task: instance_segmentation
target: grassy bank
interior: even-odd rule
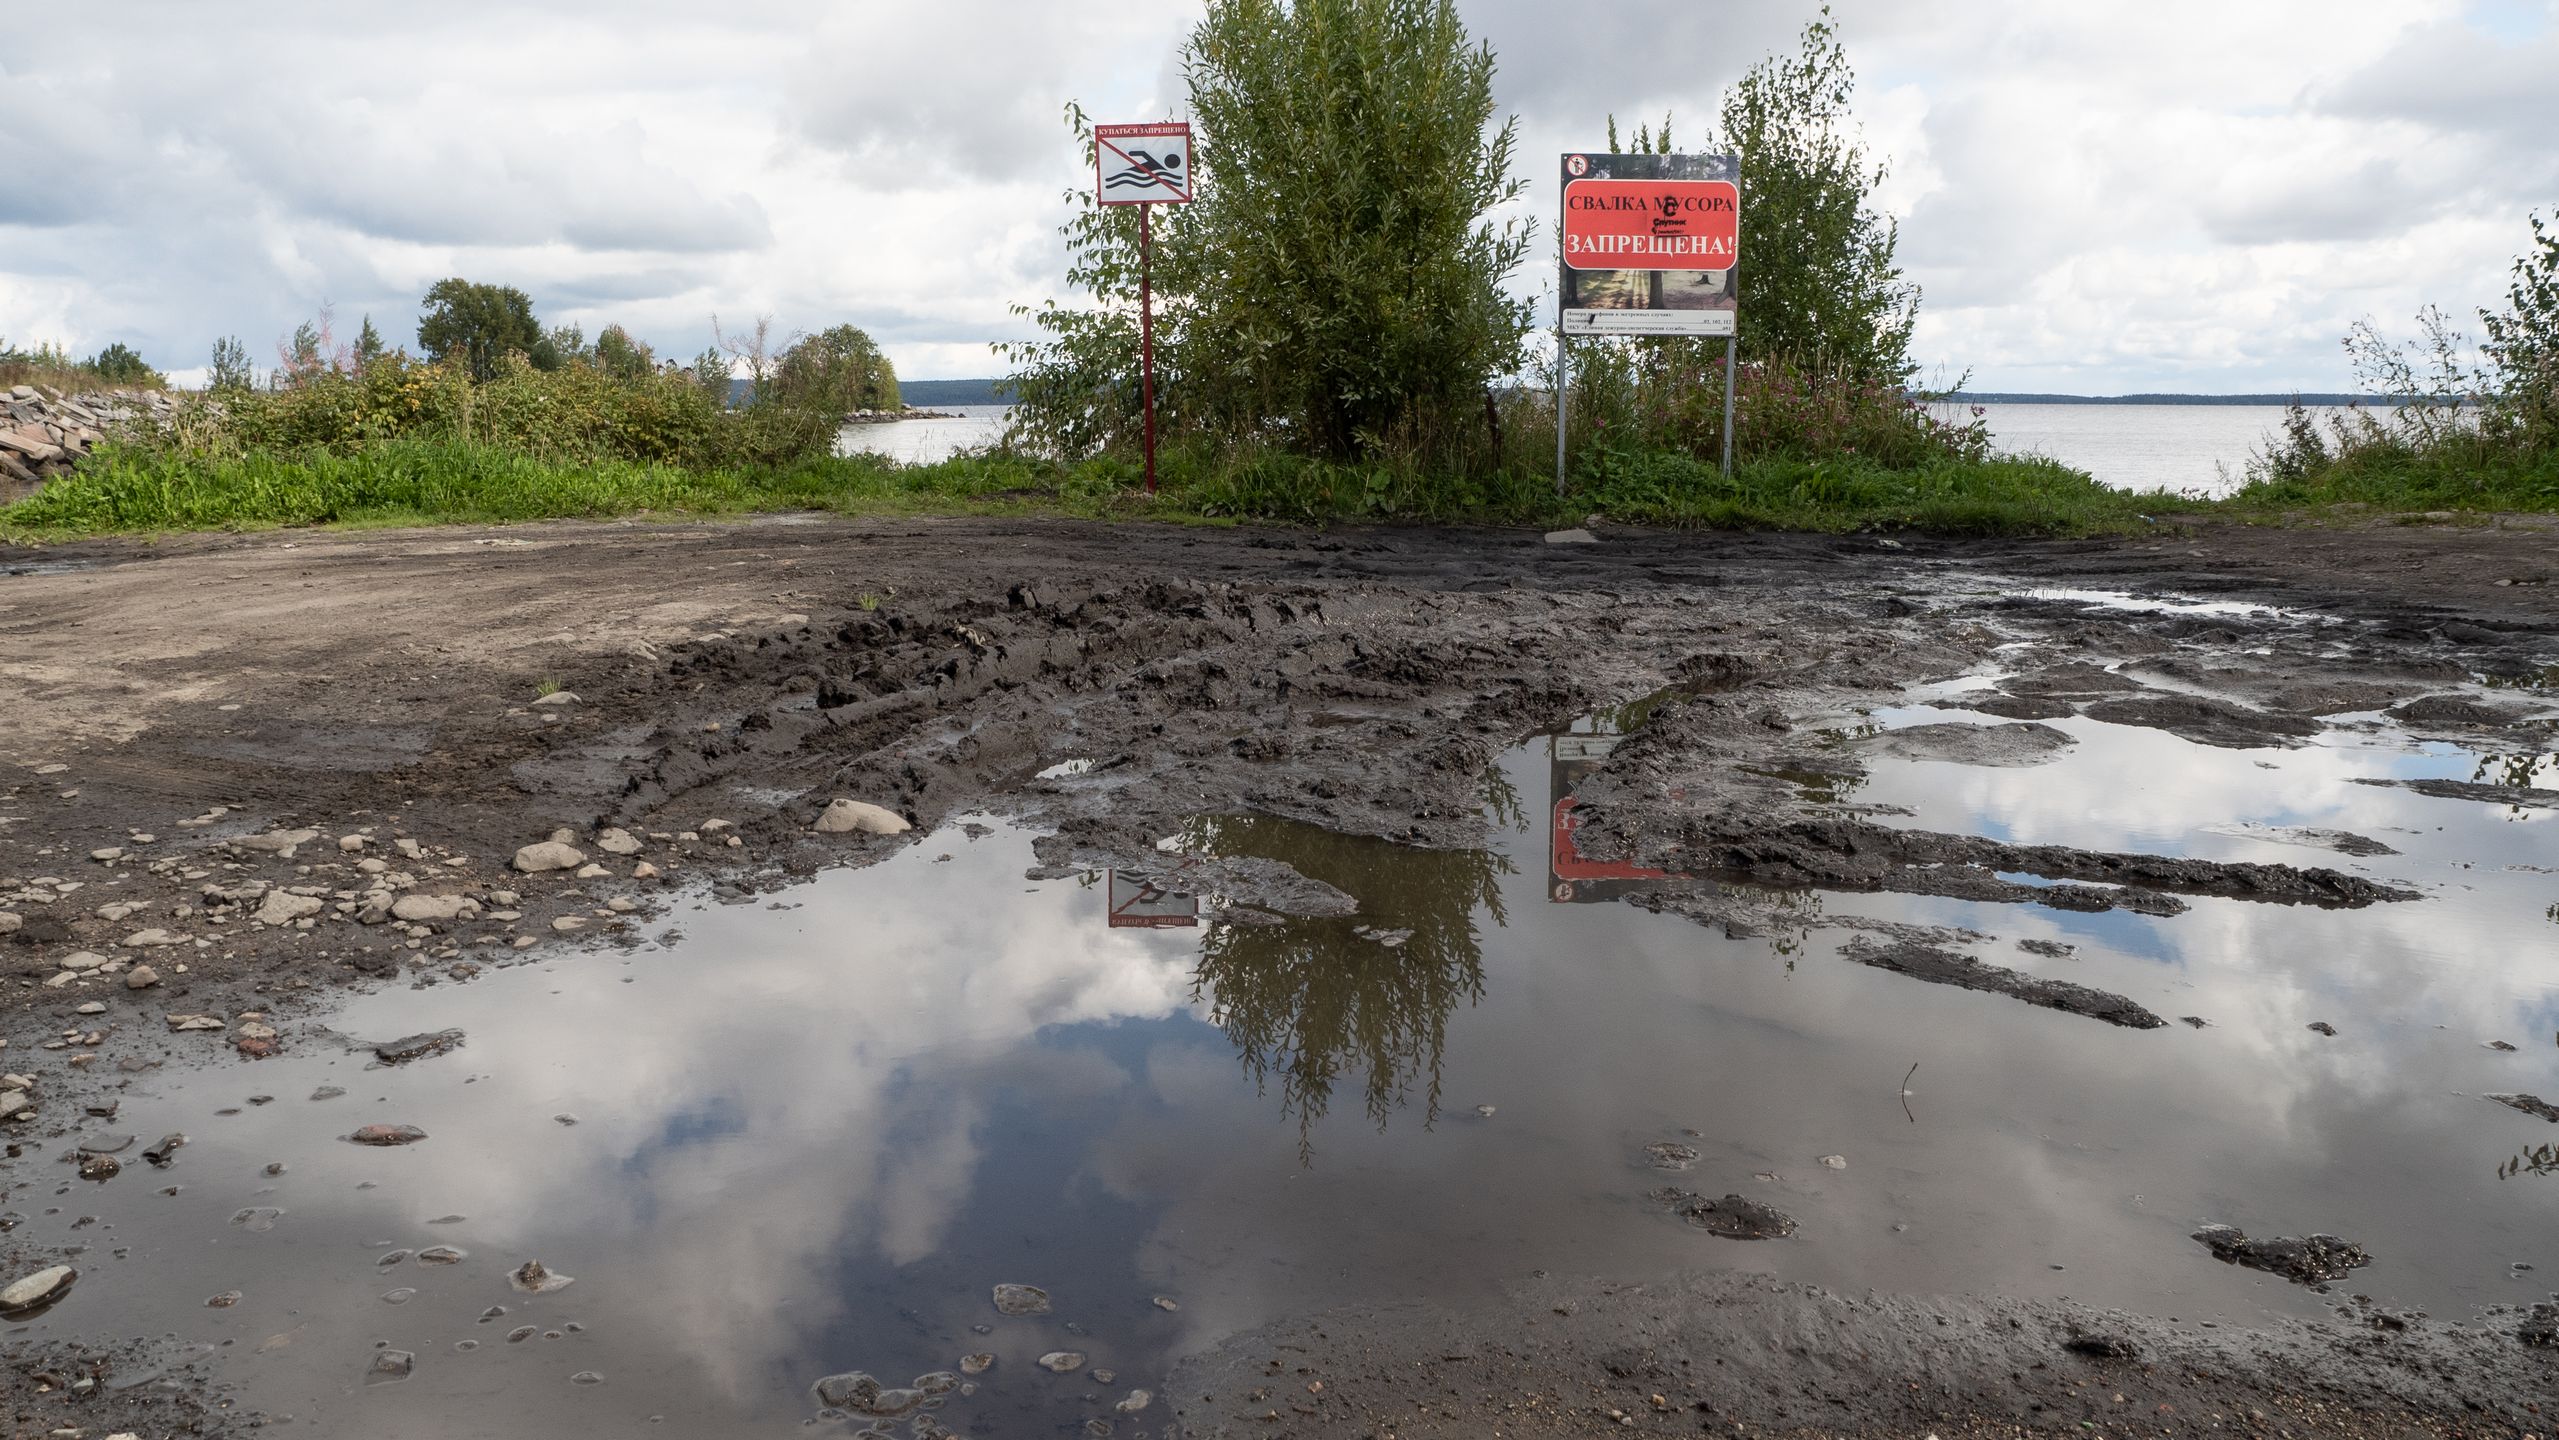
[[[1241,460],[1177,453],[1163,457],[1160,494],[1148,498],[1135,465],[1107,459],[1062,463],[996,455],[909,466],[872,456],[824,457],[782,466],[707,467],[624,460],[549,461],[487,443],[399,439],[343,454],[319,449],[213,457],[110,444],[71,477],[0,513],[0,538],[29,541],[92,535],[296,526],[514,522],[551,518],[818,510],[842,513],[1030,513],[1212,521],[1260,519],[1302,523],[1360,519],[1566,526],[1595,511],[1628,523],[1725,528],[1914,529],[1963,534],[2081,534],[2142,528],[2145,517],[2194,503],[2111,490],[2048,460],[1948,460],[1908,469],[1857,460],[1747,462],[1728,480],[1713,467],[1674,454],[1611,460],[1582,475],[1571,494],[1558,498],[1548,478],[1526,470],[1460,483],[1406,469],[1332,464],[1276,453]]]

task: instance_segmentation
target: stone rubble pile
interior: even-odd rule
[[[74,463],[115,429],[131,423],[166,424],[173,401],[165,391],[120,390],[67,394],[46,386],[21,384],[0,393],[0,506],[25,498],[47,481],[69,473]]]

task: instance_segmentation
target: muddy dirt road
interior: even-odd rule
[[[1730,937],[1823,933],[1841,962],[2097,1030],[2217,1024],[2046,950],[1995,945],[1979,917],[2017,910],[2150,925],[2198,910],[2358,918],[2441,903],[2434,881],[2389,863],[2409,839],[2248,819],[2236,847],[2153,842],[2137,826],[2028,837],[1960,823],[1894,791],[1904,772],[2030,777],[2114,734],[2147,735],[2246,765],[2346,736],[2499,759],[2451,774],[2353,782],[2527,818],[2551,807],[2559,624],[2548,526],[2283,531],[2172,528],[2132,542],[2018,543],[1603,532],[1593,545],[1501,532],[1246,532],[1001,522],[771,520],[731,526],[621,524],[100,543],[0,554],[0,952],[8,980],[6,1124],[20,1210],[95,1161],[73,1144],[105,1120],[131,1129],[165,1078],[338,1051],[341,993],[488,983],[528,961],[638,944],[681,901],[778,898],[825,871],[903,858],[948,822],[995,815],[1027,827],[1034,879],[1126,872],[1203,901],[1214,931],[1353,922],[1371,861],[1336,872],[1279,844],[1177,844],[1204,817],[1251,817],[1433,853],[1487,845],[1487,776],[1528,737],[1557,733],[1553,901],[1619,898]],[[1617,1288],[1489,1302],[1457,1321],[1341,1320],[1372,1358],[1363,1398],[1205,1409],[1166,1398],[1156,1424],[1253,1434],[1596,1433],[1597,1428],[2080,1426],[2083,1379],[2130,1391],[2137,1355],[2174,1354],[2139,1428],[2353,1433],[2377,1404],[2398,1424],[2529,1432],[2559,1376],[2527,1301],[2368,1364],[2335,1358],[2339,1335],[2402,1337],[2407,1323],[2223,1341],[2122,1318],[2125,1350],[2066,1343],[2091,1317],[2029,1301],[1958,1305],[1970,1357],[1933,1406],[1857,1392],[1932,1363],[1879,1339],[1824,1378],[1825,1408],[1789,1410],[1770,1374],[1621,1370],[1623,1335],[1528,1343],[1586,1307],[1661,1343],[1711,1344],[1706,1300]],[[155,1321],[86,1331],[58,1298],[47,1333],[20,1343],[10,1404],[22,1425],[47,1421],[83,1364],[136,1373],[149,1357],[104,1338],[170,1329]],[[1446,1324],[1474,1325],[1516,1368],[1485,1391],[1436,1383],[1418,1415],[1393,1366],[1439,1367]],[[1844,1320],[1827,1299],[1730,1304],[1792,1329],[1903,1330],[1920,1308]],[[1994,1383],[2014,1362],[2073,1369],[2071,1406],[2029,1410]],[[13,1280],[75,1254],[27,1229],[3,1238]],[[1182,1372],[1242,1393],[1249,1336]],[[161,1386],[89,1402],[201,1406],[211,1390]],[[1900,910],[1805,912],[1805,895],[1893,897]],[[1660,1223],[1732,1213],[1675,1186]],[[1423,947],[1380,918],[1357,943]],[[223,1410],[135,1422],[221,1428]]]

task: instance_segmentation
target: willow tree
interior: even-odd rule
[[[1431,441],[1480,414],[1487,384],[1518,369],[1530,311],[1504,291],[1530,244],[1527,226],[1491,217],[1524,186],[1510,175],[1516,124],[1495,119],[1492,50],[1470,38],[1451,0],[1212,0],[1185,45],[1184,72],[1196,137],[1197,202],[1155,208],[1160,400],[1172,429],[1341,457]],[[1132,207],[1097,207],[1085,193],[1067,227],[1071,283],[1091,299],[1028,311],[1045,338],[1009,347],[1022,431],[1052,448],[1077,451],[1125,445],[1132,431],[1138,222]],[[1089,159],[1092,139],[1079,110],[1069,110]]]

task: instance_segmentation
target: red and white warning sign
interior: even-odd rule
[[[1188,122],[1161,122],[1142,124],[1097,125],[1094,130],[1097,167],[1097,196],[1100,204],[1188,203],[1193,199],[1191,133]]]

